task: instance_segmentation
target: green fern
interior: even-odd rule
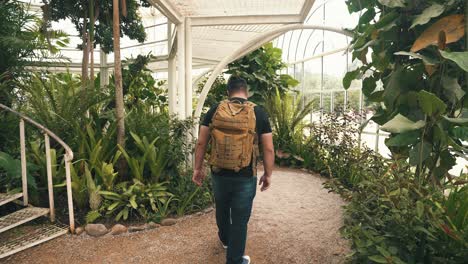
[[[91,211],[89,211],[86,216],[86,223],[92,223],[94,222],[101,217],[102,217],[102,216],[99,211],[95,210]]]

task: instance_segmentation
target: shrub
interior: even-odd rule
[[[347,238],[352,239],[352,246],[355,251],[351,259],[355,263],[366,263],[370,262],[383,263],[463,263],[467,256],[467,241],[468,222],[466,218],[468,212],[466,203],[468,194],[466,186],[461,188],[455,188],[447,198],[443,192],[426,185],[420,185],[415,176],[409,169],[405,162],[393,162],[382,176],[368,179],[356,185],[350,203],[346,206],[345,215],[345,225],[342,229],[343,235]]]
[[[355,185],[368,178],[380,174],[384,168],[383,158],[372,150],[365,147],[361,148],[359,143],[360,115],[354,112],[337,112],[333,113],[323,113],[320,122],[313,123],[308,126],[310,134],[305,141],[301,155],[304,159],[304,167],[311,170],[318,172],[322,175],[333,179],[337,179],[341,187],[352,190]]]

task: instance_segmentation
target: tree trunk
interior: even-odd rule
[[[113,36],[114,56],[114,60],[115,92],[115,111],[117,122],[117,143],[123,147],[124,147],[125,143],[125,135],[124,112],[123,92],[122,83],[121,61],[120,52],[120,33],[119,10],[119,0],[113,0]]]
[[[91,87],[94,87],[94,33],[95,21],[95,17],[94,6],[95,8],[94,0],[90,0],[89,3],[89,15],[90,19],[89,32],[89,41],[90,61],[90,83]]]
[[[85,13],[83,25],[82,36],[82,48],[83,52],[82,63],[82,74],[81,79],[83,88],[87,88],[86,87],[88,79],[88,72],[89,56],[88,43],[87,24],[87,20],[86,11]]]

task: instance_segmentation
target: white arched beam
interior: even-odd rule
[[[243,45],[229,55],[223,58],[214,68],[210,76],[204,86],[200,95],[197,103],[197,107],[194,116],[194,121],[198,123],[203,107],[207,95],[209,91],[217,76],[222,73],[223,69],[231,62],[246,55],[247,54],[257,49],[266,43],[272,40],[280,35],[292,30],[305,29],[315,29],[329,31],[349,36],[352,36],[352,34],[342,29],[331,27],[324,26],[320,25],[311,25],[296,24],[292,25],[288,25],[276,28],[270,31],[261,34]],[[198,125],[196,125],[195,131],[199,130],[198,129]],[[197,132],[195,135],[197,136]]]

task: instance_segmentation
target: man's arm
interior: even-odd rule
[[[271,177],[274,165],[274,156],[275,158],[274,150],[272,133],[261,134],[261,143],[263,151],[263,156],[264,174],[261,178],[258,185],[262,185],[261,190],[261,191],[265,191],[266,190],[270,187],[271,183]]]
[[[200,127],[199,135],[196,147],[195,154],[195,163],[193,175],[192,180],[195,183],[200,187],[205,176],[203,168],[203,163],[206,150],[210,136],[210,132],[209,127],[202,125]]]

